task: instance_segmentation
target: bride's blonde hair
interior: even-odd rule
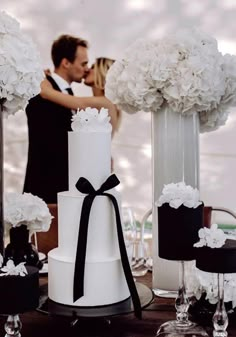
[[[100,58],[96,58],[95,62],[92,67],[94,68],[94,87],[104,91],[105,87],[105,82],[106,76],[108,71],[111,66],[115,61],[116,60],[104,57],[98,57]],[[117,110],[117,121],[115,130],[118,131],[121,121],[121,112],[116,106]]]
[[[93,66],[94,70],[94,86],[99,89],[104,90],[105,86],[105,81],[106,75],[108,71],[111,66],[115,61],[115,60],[108,58],[103,57],[99,57],[98,59],[97,57]]]

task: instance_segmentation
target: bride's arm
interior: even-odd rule
[[[42,98],[46,99],[55,103],[63,106],[69,109],[77,110],[78,108],[83,109],[87,107],[91,107],[99,109],[103,107],[109,109],[109,114],[111,118],[111,123],[114,131],[116,130],[117,120],[117,109],[106,97],[102,96],[81,97],[69,95],[56,90],[52,87],[50,82],[48,80],[44,80],[41,84],[41,90],[40,94]]]

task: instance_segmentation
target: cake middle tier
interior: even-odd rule
[[[116,258],[120,258],[120,254],[117,233],[116,220],[114,208],[113,204],[107,196],[96,196],[93,202],[90,213],[88,227],[86,258],[87,261],[102,261],[108,257]],[[70,192],[62,192],[58,194],[58,244],[61,254],[69,258],[75,258],[78,238],[82,206],[84,201],[85,195],[76,195]],[[110,190],[109,193],[116,197],[120,209],[120,193],[114,190]]]

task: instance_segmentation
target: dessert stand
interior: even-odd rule
[[[208,336],[205,330],[200,326],[188,319],[189,316],[188,311],[190,304],[186,290],[185,279],[185,262],[190,261],[195,259],[195,254],[193,245],[198,239],[198,229],[200,229],[202,225],[203,213],[203,204],[201,204],[195,208],[186,207],[182,205],[177,208],[173,208],[167,203],[161,204],[161,207],[158,202],[156,203],[158,214],[158,223],[159,257],[169,260],[178,261],[179,263],[179,283],[178,294],[175,301],[176,315],[176,320],[168,321],[161,325],[157,331],[156,336],[183,336],[187,335],[196,336]]]
[[[226,330],[228,326],[228,317],[224,302],[224,274],[229,273],[236,273],[236,262],[235,258],[236,250],[235,240],[226,240],[226,249],[205,247],[201,248],[197,248],[197,252],[196,265],[197,268],[206,272],[215,273],[217,274],[218,286],[218,301],[215,312],[212,319],[214,329],[213,334],[214,337],[227,337],[228,335]]]
[[[75,320],[86,318],[90,319],[94,318],[99,319],[97,318],[105,319],[110,317],[132,313],[134,312],[133,304],[131,298],[125,300],[114,304],[104,306],[88,307],[78,307],[65,305],[57,303],[53,301],[48,298],[48,290],[47,285],[43,285],[40,289],[41,294],[39,304],[37,311],[46,314],[57,316],[71,317]],[[140,300],[142,310],[153,302],[154,295],[151,289],[141,283],[136,282],[136,286],[137,290]]]
[[[1,294],[2,301],[0,310],[0,314],[7,317],[4,327],[6,333],[5,337],[21,337],[20,331],[22,327],[22,324],[19,315],[36,309],[39,303],[39,285],[38,268],[28,266],[27,270],[28,274],[24,276],[20,275],[12,275],[2,276],[1,285],[2,289],[4,289],[4,293]]]

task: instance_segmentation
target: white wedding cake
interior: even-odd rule
[[[84,296],[73,302],[74,271],[82,204],[86,195],[79,192],[75,185],[80,177],[84,177],[91,183],[95,190],[99,189],[110,175],[111,167],[111,126],[106,108],[99,112],[95,109],[88,108],[73,115],[72,130],[69,134],[69,191],[58,193],[58,248],[51,250],[48,255],[49,271],[48,291],[50,299],[61,304],[77,306],[96,306],[112,304],[127,299],[130,295],[122,267],[117,234],[115,214],[113,204],[107,196],[96,196],[93,202],[89,218],[84,279]],[[118,192],[113,189],[106,192],[115,196],[120,208],[120,197]]]

